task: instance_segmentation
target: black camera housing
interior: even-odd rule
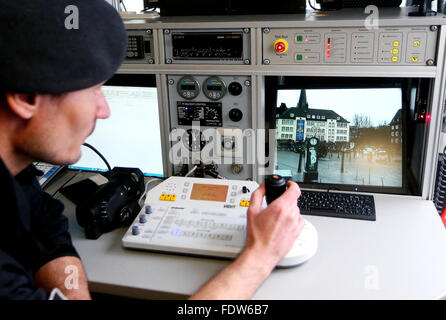
[[[138,202],[145,189],[144,182],[144,176],[140,169],[134,168],[115,167],[104,175],[109,181],[101,186],[89,197],[76,206],[76,217],[79,225],[85,228],[86,238],[91,239],[97,239],[104,233],[108,232],[120,227],[129,226],[141,209]]]

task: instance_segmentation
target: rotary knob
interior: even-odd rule
[[[233,82],[228,86],[228,90],[231,95],[237,96],[241,94],[243,90],[242,85],[240,83],[236,82]]]
[[[133,226],[132,229],[132,235],[139,235],[140,233],[139,227],[137,226]]]
[[[284,39],[279,39],[275,41],[274,45],[274,49],[276,53],[281,54],[285,53],[288,49],[288,42]]]
[[[236,108],[229,110],[229,117],[232,121],[237,122],[239,122],[243,117],[243,112],[240,110]]]

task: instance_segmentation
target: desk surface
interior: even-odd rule
[[[253,299],[438,299],[446,296],[446,232],[432,202],[404,197],[377,195],[375,201],[377,219],[375,222],[311,216],[304,216],[317,228],[319,235],[319,247],[317,253],[310,261],[296,268],[275,270],[254,295]],[[192,294],[209,279],[229,264],[229,261],[203,258],[188,257],[123,249],[120,242],[126,230],[122,228],[103,235],[97,240],[87,240],[81,227],[77,224],[74,205],[60,194],[58,196],[66,205],[65,213],[69,219],[70,229],[74,244],[82,258],[92,291],[111,294],[141,298],[184,298]],[[53,187],[61,183],[57,181]]]

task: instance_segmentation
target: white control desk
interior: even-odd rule
[[[317,253],[310,261],[296,268],[275,270],[254,295],[254,299],[435,299],[446,297],[446,231],[434,207],[432,202],[396,196],[375,196],[377,222],[321,217],[305,216],[317,229],[319,236],[319,245]],[[210,278],[228,265],[230,261],[180,256],[123,249],[120,242],[127,228],[122,228],[103,235],[97,240],[87,240],[81,227],[77,224],[74,205],[60,194],[57,197],[66,204],[65,213],[70,221],[70,229],[74,244],[82,258],[92,291],[123,296],[154,299],[185,298],[193,293]],[[66,181],[65,175],[52,186],[50,190]]]

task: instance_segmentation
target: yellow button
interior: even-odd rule
[[[393,44],[394,47],[399,47],[399,41],[394,41]]]
[[[166,200],[166,196],[167,195],[163,194],[161,195],[159,200],[164,201]]]
[[[414,47],[419,47],[421,45],[420,41],[414,41],[413,44]]]
[[[392,59],[393,62],[398,62],[398,56],[393,56]]]
[[[409,59],[413,62],[418,62],[419,60],[418,56],[413,56]]]
[[[240,205],[242,207],[249,207],[250,203],[250,201],[248,200],[241,200]]]
[[[175,201],[176,199],[176,195],[171,195],[171,201]]]
[[[399,49],[393,49],[392,52],[394,54],[398,54],[399,53]]]

